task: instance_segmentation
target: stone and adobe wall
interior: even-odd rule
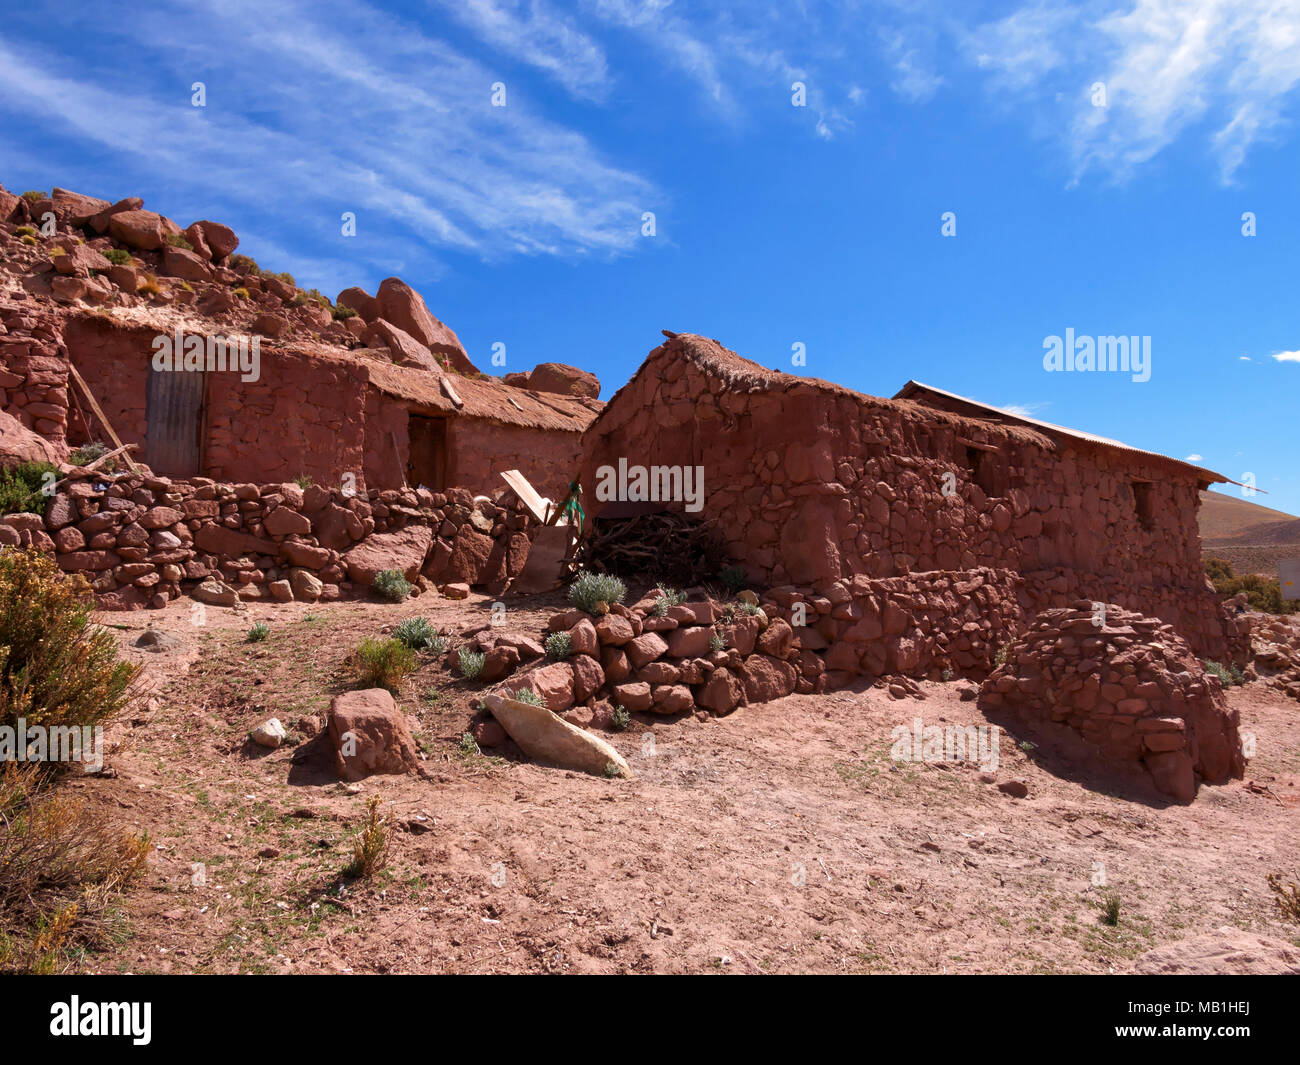
[[[909,402],[865,396],[831,384],[769,371],[703,338],[677,334],[651,353],[634,378],[609,401],[585,434],[581,477],[589,511],[598,514],[597,469],[627,464],[703,468],[705,517],[712,520],[727,552],[756,584],[824,586],[855,573],[877,578],[983,568],[1012,571],[1026,578],[1026,594],[1041,607],[1081,598],[1118,604],[1169,620],[1203,656],[1227,657],[1219,607],[1202,574],[1197,525],[1198,479],[1183,465],[1101,447],[1068,446],[1034,430],[964,417]]]
[[[68,432],[68,369],[62,354],[61,337],[57,317],[30,300],[0,301],[0,409],[46,439],[58,450],[65,446]]]
[[[62,570],[85,574],[102,610],[158,608],[185,592],[204,602],[229,606],[238,601],[332,600],[365,591],[383,568],[401,570],[419,588],[457,586],[461,595],[477,584],[498,595],[524,570],[535,523],[507,492],[502,506],[458,488],[442,493],[389,490],[348,497],[339,491],[293,483],[223,484],[204,478],[179,481],[124,474],[106,485],[89,479],[76,481],[57,493],[44,514],[13,514],[0,517],[0,545],[31,546],[54,551]]]
[[[1034,617],[1023,637],[1009,647],[1005,662],[985,680],[979,698],[981,708],[992,714],[1009,709],[1031,722],[1068,727],[1116,762],[1141,762],[1158,790],[1180,801],[1193,800],[1199,779],[1218,784],[1245,774],[1237,710],[1229,710],[1219,678],[1206,672],[1184,640],[1168,624],[1107,604],[1102,615],[1094,602],[1081,601],[1064,608],[1046,610]]]

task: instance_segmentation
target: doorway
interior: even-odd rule
[[[423,485],[431,491],[442,491],[445,487],[447,460],[446,446],[447,418],[422,416],[413,413],[408,416],[409,457],[406,469],[407,482],[412,487]]]
[[[147,386],[146,407],[146,462],[156,474],[174,477],[189,477],[201,474],[201,445],[206,387],[206,373],[202,371],[160,370],[151,367]]]

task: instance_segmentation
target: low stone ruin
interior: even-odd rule
[[[1300,615],[1279,616],[1261,613],[1241,614],[1249,629],[1251,646],[1251,664],[1248,675],[1253,671],[1254,676],[1291,698],[1300,700]]]
[[[1102,615],[1094,602],[1078,601],[1069,607],[1045,610],[1034,617],[1025,633],[1008,646],[1004,662],[985,679],[979,699],[985,711],[1011,710],[1027,721],[1065,725],[1113,759],[1142,764],[1158,791],[1184,802],[1194,799],[1198,780],[1218,784],[1245,772],[1236,711],[1229,709],[1219,679],[1205,671],[1186,643],[1169,624],[1107,604]]]

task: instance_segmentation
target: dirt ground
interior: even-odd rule
[[[1229,693],[1258,749],[1244,781],[1203,789],[1192,806],[1170,806],[1136,775],[1072,765],[1057,742],[1002,732],[996,781],[1024,780],[1029,796],[1016,799],[981,779],[980,766],[891,762],[891,729],[924,724],[987,724],[974,702],[959,700],[959,683],[921,683],[924,698],[895,700],[882,688],[787,698],[706,721],[634,715],[630,729],[608,737],[632,764],[636,779],[611,781],[528,763],[517,751],[463,751],[478,689],[426,655],[398,701],[417,723],[425,776],[373,777],[349,789],[338,782],[312,726],[323,724],[331,695],[354,684],[346,660],[358,641],[416,614],[451,632],[488,621],[486,598],[455,602],[425,596],[402,604],[252,605],[240,612],[179,601],[166,610],[99,616],[146,667],[147,698],[109,733],[108,774],[68,783],[151,835],[156,846],[149,871],[124,899],[127,933],[116,945],[85,957],[87,972],[696,972],[1123,973],[1148,949],[1226,925],[1300,943],[1300,927],[1279,915],[1265,877],[1300,871],[1300,707],[1255,684]],[[394,830],[389,868],[366,882],[341,878],[369,795],[378,793]],[[510,604],[506,626],[536,634],[561,600],[542,598]],[[248,730],[272,715],[291,729],[290,744],[267,753],[247,740]],[[155,654],[131,646],[148,624],[179,639],[177,647]],[[1106,924],[1101,911],[1110,895],[1119,900],[1118,925]],[[244,642],[255,620],[271,626],[266,642]]]

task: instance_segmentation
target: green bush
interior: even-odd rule
[[[572,639],[568,632],[556,632],[548,635],[545,641],[545,647],[548,657],[556,661],[562,660],[571,656],[573,652]]]
[[[718,652],[726,649],[728,645],[727,638],[723,632],[715,630],[710,637],[710,647],[712,651]]]
[[[382,687],[396,694],[406,676],[413,672],[417,665],[415,652],[396,639],[386,639],[367,638],[362,640],[354,655],[354,666],[362,683],[368,687]]]
[[[194,250],[193,246],[184,236],[177,234],[171,234],[166,238],[168,245],[190,251]]]
[[[535,692],[529,688],[521,688],[513,694],[513,699],[526,704],[536,706],[545,706],[545,701]]]
[[[90,623],[93,601],[84,578],[67,576],[60,571],[52,556],[36,550],[0,549],[0,724],[14,726],[20,716],[31,726],[92,726],[110,721],[130,703],[139,666],[118,659],[116,640],[109,631]]]
[[[611,727],[614,731],[624,731],[629,727],[631,720],[629,711],[621,705],[614,706]]]
[[[458,653],[459,666],[462,674],[469,679],[474,679],[480,675],[485,663],[486,655],[481,652],[476,652],[467,647],[461,647]]]
[[[393,637],[414,650],[431,649],[435,641],[439,638],[436,631],[426,618],[420,617],[414,617],[403,620],[393,629]]]
[[[719,574],[719,579],[728,591],[734,594],[743,588],[747,582],[745,572],[742,567],[733,565],[723,568]]]
[[[47,193],[36,190],[30,190],[22,193],[22,198],[30,202],[34,202],[50,198]]]
[[[333,312],[333,318],[338,321],[344,321],[357,316],[358,312],[352,308],[345,305],[339,305],[334,307]]]
[[[252,257],[241,254],[235,254],[230,257],[228,265],[233,270],[238,273],[245,274],[260,274],[261,270],[257,263]]]
[[[106,259],[113,265],[129,265],[132,261],[132,257],[130,253],[123,249],[112,248],[103,253]]]
[[[1224,665],[1212,660],[1205,663],[1206,672],[1218,677],[1224,689],[1245,684],[1245,677],[1235,665]]]
[[[69,464],[79,466],[86,466],[107,454],[109,450],[107,446],[100,442],[90,442],[79,447],[69,455]],[[109,463],[103,468],[110,473],[113,464]]]
[[[686,595],[676,589],[661,586],[660,590],[663,594],[652,604],[651,613],[657,617],[666,616],[668,609],[673,606],[680,605],[686,601]]]
[[[378,595],[387,600],[395,602],[402,602],[409,596],[412,587],[401,572],[394,570],[383,570],[376,574],[373,585],[374,589]]]
[[[582,571],[570,586],[568,592],[569,599],[580,609],[588,613],[597,613],[598,604],[604,604],[606,608],[612,604],[622,602],[626,594],[626,586],[622,581],[611,575]]]
[[[251,627],[247,632],[246,637],[246,642],[252,643],[265,641],[270,636],[270,630],[268,625],[263,622],[258,622]]]
[[[25,513],[35,513],[43,516],[53,496],[42,491],[47,483],[52,485],[58,478],[58,468],[47,462],[25,462],[11,468],[0,468],[0,514]]]
[[[1230,598],[1242,592],[1246,593],[1248,606],[1251,610],[1281,615],[1300,612],[1300,600],[1283,600],[1279,581],[1259,574],[1235,575],[1233,568],[1229,562],[1216,558],[1205,560],[1204,565],[1205,572],[1210,578],[1217,594],[1222,598]]]

